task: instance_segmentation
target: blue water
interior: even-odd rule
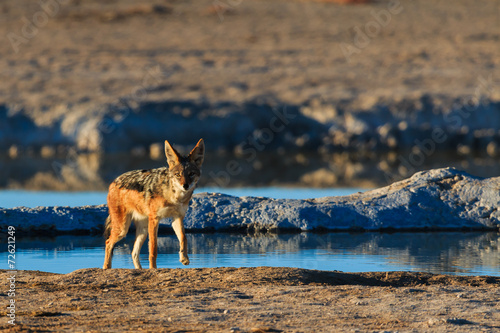
[[[259,236],[252,236],[236,234],[188,234],[190,265],[184,266],[178,262],[178,241],[174,235],[159,236],[158,268],[247,267],[268,266],[293,267],[324,270],[354,272],[379,271],[420,271],[438,273],[464,275],[483,275],[500,276],[500,259],[498,251],[500,236],[496,233],[449,233],[341,233],[315,234],[309,233]],[[66,273],[83,268],[102,267],[104,256],[104,241],[103,237],[87,236],[66,236],[35,238],[16,235],[16,270],[38,270],[59,273]],[[131,254],[134,238],[131,234],[118,244],[114,251],[113,268],[133,268]],[[4,259],[0,261],[0,269],[7,269],[7,247],[4,242],[0,252]],[[149,266],[148,262],[147,243],[141,251],[141,261],[144,268]]]
[[[191,265],[184,266],[178,262],[178,242],[174,235],[159,236],[159,252],[157,264],[159,268],[241,267],[274,266],[353,272],[370,271],[422,271],[436,273],[467,275],[487,275],[500,276],[500,235],[496,233],[472,233],[447,232],[443,233],[349,233],[274,235],[249,236],[236,234],[187,234]],[[81,268],[102,267],[104,255],[104,239],[100,237],[84,236],[28,237],[19,233],[16,237],[15,269],[36,270],[59,273],[67,273]],[[75,206],[105,204],[106,192],[38,192],[5,190],[0,192],[0,207]],[[294,198],[299,199],[316,197],[355,194],[359,189],[248,188],[223,189],[204,188],[196,192],[217,192],[241,196],[262,196],[276,198]],[[134,238],[131,234],[117,245],[113,261],[113,268],[133,268],[131,254]],[[0,269],[8,269],[8,256],[6,240],[3,234],[0,238]],[[144,268],[148,267],[147,243],[142,248],[141,259]]]
[[[0,190],[0,207],[6,208],[10,208],[22,206],[30,207],[43,206],[72,206],[95,205],[105,204],[107,192],[66,192],[44,191],[8,190]],[[209,192],[215,192],[238,196],[261,196],[273,198],[294,199],[303,199],[328,196],[336,196],[347,195],[362,191],[361,189],[353,188],[318,189],[312,188],[292,188],[267,187],[263,188],[204,188],[196,189],[194,193]]]

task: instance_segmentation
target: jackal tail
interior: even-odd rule
[[[108,214],[108,217],[106,218],[104,230],[103,237],[106,239],[108,239],[110,235],[111,231],[111,218]]]

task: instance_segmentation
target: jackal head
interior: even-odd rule
[[[167,140],[165,140],[165,152],[169,166],[169,170],[172,177],[172,185],[182,191],[189,191],[195,187],[201,175],[201,166],[203,162],[205,148],[203,139],[200,139],[197,144],[189,154],[188,156],[182,156],[173,148]]]

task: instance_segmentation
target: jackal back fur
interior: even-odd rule
[[[106,244],[103,269],[111,268],[112,255],[115,244],[126,236],[132,220],[136,227],[136,237],[132,253],[132,257],[135,268],[140,269],[140,250],[145,240],[149,236],[149,268],[156,268],[157,250],[157,234],[160,219],[169,217],[173,219],[172,227],[180,243],[180,262],[185,265],[189,265],[189,259],[187,253],[187,244],[183,222],[192,194],[201,175],[201,167],[204,157],[204,142],[201,138],[188,156],[182,156],[171,146],[169,142],[165,140],[165,152],[169,166],[150,170],[135,170],[123,174],[113,181],[109,187],[107,199],[109,214],[106,220],[105,228]]]

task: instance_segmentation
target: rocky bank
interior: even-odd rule
[[[305,200],[274,199],[259,197],[236,197],[214,193],[204,193],[193,196],[185,221],[186,229],[190,231],[234,231],[253,232],[304,231],[367,230],[372,231],[387,230],[494,230],[500,227],[500,177],[482,179],[454,169],[446,168],[415,173],[411,178],[378,189],[342,197],[328,197]],[[5,230],[9,224],[27,232],[40,233],[94,233],[102,231],[103,223],[107,215],[106,205],[79,207],[49,207],[0,209],[0,227]],[[167,228],[169,221],[163,221],[163,227]]]

